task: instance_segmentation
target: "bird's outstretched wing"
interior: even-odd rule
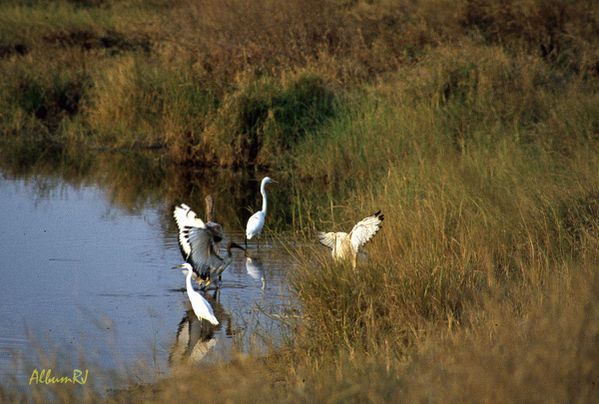
[[[210,222],[204,223],[189,206],[184,204],[175,207],[173,214],[179,230],[178,241],[184,258],[192,264],[194,271],[196,275],[206,276],[210,268],[220,266],[220,257],[213,252],[217,243],[221,241],[224,237],[222,226],[218,223]]]
[[[330,249],[334,249],[335,247],[336,240],[336,236],[341,236],[347,233],[341,233],[329,232],[325,233],[323,232],[319,232],[318,234],[319,242],[324,245],[330,248]]]
[[[213,234],[208,228],[188,227],[183,230],[183,237],[188,241],[190,249],[190,253],[187,258],[190,262],[195,272],[202,277],[209,275],[210,268],[217,266],[222,261],[213,250]]]
[[[383,213],[382,215],[380,210],[372,215],[367,217],[363,219],[355,225],[350,233],[350,240],[353,248],[356,252],[374,236],[378,231],[381,227],[381,224],[384,218]]]
[[[189,258],[191,251],[191,247],[189,239],[189,230],[193,228],[206,229],[207,227],[205,223],[201,219],[197,217],[196,213],[186,204],[182,204],[174,208],[173,215],[177,224],[179,232],[178,241],[185,259]]]
[[[211,222],[206,222],[205,224],[212,234],[214,243],[218,243],[223,240],[224,236],[224,233],[223,228],[219,223]]]

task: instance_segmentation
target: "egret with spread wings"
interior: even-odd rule
[[[381,226],[384,216],[379,211],[363,219],[355,225],[349,234],[344,232],[322,232],[318,233],[319,241],[324,245],[328,247],[332,250],[332,256],[335,261],[343,261],[351,258],[354,270],[357,265],[357,258],[361,248],[377,233]]]

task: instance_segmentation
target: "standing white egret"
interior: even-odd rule
[[[248,219],[246,227],[246,249],[247,247],[247,240],[260,235],[265,222],[266,215],[267,211],[267,204],[266,185],[273,182],[277,182],[268,177],[264,177],[261,183],[260,190],[262,197],[262,210],[255,213]]]
[[[332,249],[332,256],[335,261],[342,261],[351,258],[354,270],[357,265],[357,258],[361,248],[377,233],[381,226],[384,216],[379,211],[365,218],[356,224],[350,233],[340,232],[318,232],[319,241],[324,245]]]
[[[207,286],[211,283],[211,279],[215,272],[219,277],[232,261],[231,252],[231,248],[244,248],[230,241],[227,250],[228,256],[222,259],[216,251],[218,243],[223,239],[224,235],[221,225],[213,222],[204,223],[189,206],[182,204],[175,208],[173,213],[179,229],[179,244],[185,260],[189,263],[196,277],[196,280],[203,286]]]
[[[208,321],[214,325],[218,325],[219,323],[215,316],[212,308],[208,301],[202,297],[200,293],[196,292],[193,288],[191,282],[191,278],[193,270],[192,266],[188,263],[183,263],[179,267],[187,270],[186,279],[186,288],[187,294],[192,306],[192,308],[199,320],[204,319]]]

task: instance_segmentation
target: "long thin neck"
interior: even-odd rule
[[[186,277],[186,284],[187,290],[188,292],[193,291],[193,288],[191,283],[192,269],[189,269],[187,274]]]
[[[261,185],[261,189],[260,189],[262,196],[262,212],[266,217],[267,209],[267,203],[266,188],[265,190],[266,183],[263,182]]]

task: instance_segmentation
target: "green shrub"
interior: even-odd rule
[[[320,77],[308,74],[301,74],[285,82],[264,78],[241,83],[238,90],[225,96],[224,100],[207,129],[194,160],[204,164],[214,162],[220,165],[234,166],[272,165],[277,162],[279,157],[294,146],[309,132],[315,131],[335,114],[336,97],[333,92]]]

